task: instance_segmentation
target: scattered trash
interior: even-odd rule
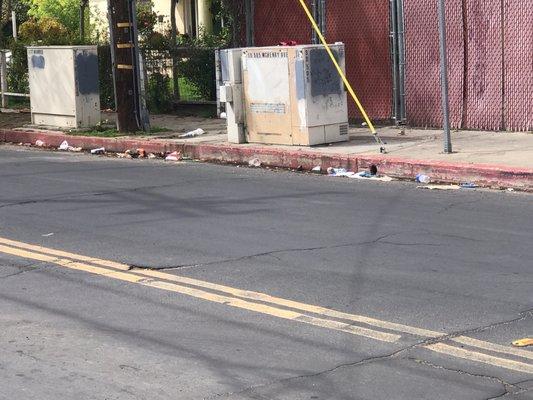
[[[432,179],[428,176],[423,174],[419,174],[417,175],[416,176],[415,181],[421,183],[426,183],[426,184],[430,182],[431,180]]]
[[[50,233],[46,234],[43,234],[42,237],[50,237],[54,235],[54,233]]]
[[[300,165],[296,168],[296,171],[300,171],[299,172],[303,171],[303,167],[304,166]]]
[[[469,182],[467,183],[461,183],[460,186],[461,188],[468,189],[473,189],[477,188],[477,185],[473,183]]]
[[[190,138],[200,136],[205,134],[206,133],[203,129],[199,128],[198,129],[188,132],[184,134],[179,135],[179,138]]]
[[[262,163],[261,162],[258,158],[254,158],[254,159],[249,160],[248,165],[251,167],[261,167]]]
[[[510,192],[514,192],[514,189],[512,188],[507,188],[507,191]]]
[[[144,148],[139,148],[135,151],[137,151],[139,157],[144,158],[148,157],[147,156],[147,154]]]
[[[82,147],[75,147],[69,146],[68,151],[75,152],[81,152],[83,150]]]
[[[362,122],[361,125],[362,126],[367,126],[367,123],[366,122]]]
[[[426,185],[424,186],[417,186],[418,189],[439,190],[459,190],[461,187],[458,185]]]
[[[149,159],[156,159],[157,157],[155,154],[151,153],[149,153],[147,157]]]
[[[533,346],[533,338],[524,338],[512,342],[512,345],[516,347],[522,347]]]
[[[388,176],[377,176],[377,174],[373,174],[369,171],[362,171],[348,177],[355,179],[361,179],[378,181],[387,182],[393,181],[395,179]]]
[[[380,147],[380,153],[382,154],[386,154],[387,152],[385,147]]]
[[[369,169],[370,174],[373,176],[377,175],[378,171],[377,166],[375,165],[371,165]]]
[[[368,171],[363,171],[355,174],[354,176],[357,176],[359,178],[370,178],[375,175],[373,175]]]
[[[406,134],[404,129],[402,129],[399,133],[398,131],[398,135],[405,136]]]
[[[130,154],[126,152],[124,153],[117,153],[117,157],[119,158],[123,158],[130,159],[132,158],[131,154]]]
[[[226,119],[227,118],[227,114],[226,112],[222,112],[220,115],[221,120],[222,119]]]
[[[168,161],[180,161],[181,159],[181,153],[177,151],[174,151],[165,157],[165,160]]]
[[[311,171],[317,173],[321,173],[322,171],[322,169],[320,165],[319,166],[315,166]]]
[[[99,148],[93,149],[89,152],[91,152],[91,154],[96,155],[105,154],[105,148],[103,147]]]
[[[45,142],[41,140],[37,140],[35,143],[36,146],[39,147],[43,147],[45,146]]]
[[[64,151],[68,151],[69,147],[70,147],[67,141],[66,140],[62,142],[58,148],[60,150]]]
[[[131,156],[126,158],[138,158],[140,155],[138,150],[127,150],[126,149],[125,154]]]
[[[329,167],[327,170],[328,175],[334,177],[350,177],[355,175],[355,172],[348,171],[344,168],[337,168]]]

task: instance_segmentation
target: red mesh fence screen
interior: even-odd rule
[[[370,117],[374,119],[390,119],[392,112],[392,84],[389,30],[389,0],[356,1],[352,0],[327,0],[326,5],[326,35],[328,42],[344,42],[346,46],[346,62],[347,76],[349,80]],[[362,118],[353,101],[349,100],[349,113],[350,117]]]
[[[412,125],[421,126],[442,126],[442,115],[439,60],[439,43],[437,1],[433,0],[405,0],[405,10],[406,74],[405,90],[406,94],[406,110],[408,122]],[[462,0],[447,0],[446,5],[446,14],[449,80],[450,118],[452,127],[457,128],[461,126],[463,110],[463,87],[464,61]]]
[[[467,22],[468,30],[466,45],[467,62],[466,75],[466,93],[464,118],[463,122],[464,126],[478,129],[499,130],[502,126],[502,106],[503,102],[502,93],[502,65],[501,4],[500,0],[466,0],[465,18]]]
[[[447,0],[446,6],[451,125],[455,128],[498,130],[533,130],[533,8],[530,3],[518,0]],[[405,0],[406,67],[406,98],[407,118],[410,125],[429,126],[442,126],[441,99],[440,94],[437,2],[432,0]]]
[[[504,11],[503,31],[504,39],[504,108],[504,121],[505,129],[527,131],[533,131],[533,6],[531,1],[517,0],[504,0]]]
[[[280,42],[295,41],[299,44],[309,44],[312,40],[312,35],[311,26],[305,14],[300,5],[298,0],[254,0],[254,40],[256,46],[271,46],[276,45]],[[308,4],[310,8],[309,0]]]

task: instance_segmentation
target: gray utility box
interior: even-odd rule
[[[88,128],[96,125],[101,122],[99,87],[97,46],[47,46],[45,47],[27,47],[28,61],[32,124],[58,127],[63,128]]]

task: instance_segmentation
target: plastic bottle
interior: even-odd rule
[[[428,183],[432,180],[431,179],[429,176],[422,174],[418,174],[415,179],[416,179],[416,182],[423,183],[427,184]]]

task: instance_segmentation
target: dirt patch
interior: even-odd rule
[[[8,113],[0,112],[0,129],[7,129],[18,128],[31,122],[31,113]]]

